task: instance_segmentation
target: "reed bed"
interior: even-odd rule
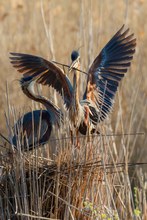
[[[130,163],[124,160],[118,160],[120,152],[117,152],[117,147],[115,141],[115,137],[107,130],[102,126],[103,134],[86,137],[80,136],[80,148],[76,148],[76,136],[72,145],[70,136],[63,137],[63,127],[58,138],[52,137],[47,145],[35,148],[31,151],[25,152],[21,146],[17,146],[17,150],[10,144],[3,142],[6,151],[1,151],[0,158],[1,167],[0,184],[0,207],[1,219],[77,219],[81,220],[98,219],[145,219],[146,213],[146,198],[145,177],[140,167],[145,164]],[[131,177],[129,173],[137,167],[137,177]],[[10,110],[10,117],[13,117]],[[10,127],[9,131],[13,130]],[[65,127],[69,125],[66,123]]]
[[[30,152],[24,152],[20,145],[17,150],[2,138],[0,138],[0,219],[5,220],[10,219],[14,220],[21,219],[30,220],[37,219],[92,220],[136,220],[147,219],[147,186],[146,161],[147,127],[146,122],[147,98],[146,87],[147,83],[146,76],[146,41],[147,37],[145,21],[147,4],[144,0],[126,1],[113,1],[113,4],[108,1],[85,1],[74,1],[71,8],[71,2],[66,0],[44,1],[36,0],[28,1],[22,0],[6,1],[2,0],[0,7],[0,20],[2,24],[0,28],[1,38],[1,82],[0,93],[1,97],[0,102],[1,106],[0,113],[1,124],[0,130],[10,142],[14,132],[12,128],[20,116],[29,111],[42,108],[39,104],[29,102],[20,91],[19,84],[14,80],[21,77],[8,65],[8,53],[12,51],[30,53],[46,57],[69,65],[71,51],[80,47],[81,61],[81,69],[85,71],[101,49],[114,33],[125,23],[137,37],[137,48],[132,67],[123,81],[116,97],[115,112],[100,127],[100,135],[90,137],[80,136],[80,148],[76,149],[76,136],[72,145],[69,129],[69,120],[65,112],[65,122],[59,131],[55,128],[48,144],[35,148]],[[61,98],[52,90],[43,90],[44,93],[63,109]],[[81,74],[80,91],[82,96],[85,87],[86,77]],[[4,85],[7,78],[8,85]]]

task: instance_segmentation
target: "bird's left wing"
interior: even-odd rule
[[[122,27],[112,38],[106,45],[95,59],[90,68],[88,72],[88,78],[86,90],[84,95],[84,99],[92,100],[97,106],[99,111],[100,111],[100,120],[104,120],[111,109],[113,104],[113,100],[118,87],[119,83],[124,76],[124,73],[126,73],[128,68],[130,65],[133,58],[133,55],[135,51],[136,41],[137,40],[133,38],[133,34],[129,35],[128,36],[129,29],[128,29],[124,31],[124,24]]]
[[[13,66],[15,68],[19,71],[18,72],[22,73],[24,77],[32,77],[35,81],[35,78],[37,78],[36,82],[40,84],[45,85],[52,86],[62,97],[67,108],[68,109],[71,103],[72,89],[73,89],[69,79],[64,73],[62,69],[52,62],[45,59],[44,58],[32,55],[19,53],[9,53],[11,54],[10,59]]]

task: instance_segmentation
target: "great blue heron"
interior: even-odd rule
[[[135,53],[136,39],[133,38],[134,34],[128,35],[129,29],[124,31],[124,24],[120,29],[112,38],[101,51],[99,55],[95,59],[89,69],[88,74],[86,89],[83,96],[83,100],[79,101],[79,80],[80,72],[76,69],[80,67],[80,57],[78,51],[73,51],[71,55],[72,63],[68,71],[73,71],[73,87],[68,77],[64,73],[62,69],[52,62],[44,59],[40,57],[26,54],[12,53],[11,62],[18,71],[26,76],[37,77],[36,83],[44,85],[52,86],[63,98],[66,107],[69,112],[70,120],[76,129],[76,132],[80,131],[84,136],[87,132],[91,133],[95,132],[97,124],[105,119],[108,114],[112,108],[114,97],[120,82],[127,70],[130,65],[133,58],[133,54]]]
[[[15,135],[13,136],[12,141],[15,146],[22,146],[24,151],[28,150],[32,150],[32,148],[46,143],[48,141],[54,124],[60,127],[60,124],[62,120],[63,119],[61,110],[50,101],[44,97],[39,95],[36,95],[34,91],[34,87],[35,81],[32,77],[25,77],[21,78],[20,83],[22,89],[26,96],[35,101],[43,104],[46,108],[46,110],[36,110],[27,113],[17,121],[14,127],[14,131]]]

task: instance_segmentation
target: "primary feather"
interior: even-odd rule
[[[46,60],[40,57],[35,56],[26,54],[15,53],[11,53],[12,56],[10,57],[12,65],[21,73],[28,77],[31,76],[35,79],[37,76],[36,82],[43,85],[47,85],[51,86],[58,92],[62,95],[65,104],[68,110],[71,112],[72,118],[71,120],[78,120],[78,123],[73,123],[79,126],[80,133],[85,134],[87,131],[87,127],[91,126],[90,127],[90,131],[94,132],[97,124],[105,119],[112,108],[114,102],[114,98],[120,82],[124,76],[131,64],[135,50],[136,44],[136,40],[133,34],[129,34],[129,29],[124,30],[124,24],[120,29],[111,39],[105,46],[100,53],[95,59],[89,69],[88,74],[86,89],[83,96],[83,100],[79,101],[74,99],[77,99],[78,87],[80,85],[75,85],[78,81],[78,72],[75,68],[79,65],[79,54],[77,51],[73,51],[71,56],[72,64],[70,70],[73,70],[76,81],[75,80],[74,89],[69,79],[59,67],[52,62]],[[73,117],[74,114],[77,114],[77,117]],[[72,94],[76,92],[76,95]]]

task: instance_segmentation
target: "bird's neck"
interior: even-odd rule
[[[35,101],[43,104],[44,106],[46,104],[44,98],[43,98],[40,96],[35,94],[34,87],[35,82],[33,81],[28,84],[26,85],[21,85],[22,90],[26,96]]]
[[[74,127],[78,128],[79,127],[83,117],[83,113],[84,114],[80,103],[79,100],[79,72],[74,72],[73,83],[73,91],[71,107],[69,113],[70,119],[72,123],[74,126]],[[75,69],[74,71],[76,71]]]
[[[76,110],[79,108],[79,72],[75,70],[74,70],[73,85],[73,94],[72,101],[74,106]]]
[[[36,95],[34,90],[34,86],[35,82],[31,82],[30,84],[25,86],[23,85],[22,84],[22,89],[25,95],[31,99],[44,105],[47,110],[48,110],[51,115],[52,113],[54,117],[51,117],[51,119],[56,119],[56,115],[59,114],[60,114],[58,110],[53,104],[54,103],[49,102],[46,98],[39,95]],[[54,123],[56,120],[53,122]]]

